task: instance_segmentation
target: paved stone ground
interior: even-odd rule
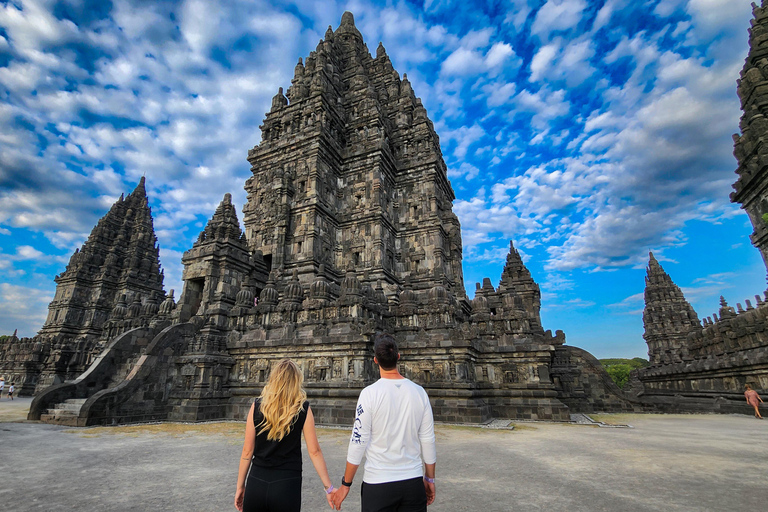
[[[514,431],[438,425],[438,499],[429,512],[541,510],[546,511],[686,511],[765,510],[768,499],[768,420],[760,421],[745,415],[603,415],[596,419],[611,423],[629,423],[635,428],[599,428],[595,426],[542,423],[518,423]],[[243,423],[173,424],[75,429],[23,421],[31,399],[0,400],[0,502],[2,510],[89,511],[231,511],[243,429]],[[334,482],[339,480],[343,470],[348,431],[340,429],[319,429],[319,436]],[[320,482],[305,455],[303,510],[310,512],[327,510]],[[359,511],[359,475],[342,510]]]

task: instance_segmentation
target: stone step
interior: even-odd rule
[[[79,412],[80,408],[81,408],[84,401],[80,403],[68,403],[68,402],[53,404],[55,405],[48,410],[69,411],[75,413]]]
[[[67,426],[77,426],[77,422],[78,416],[75,414],[67,414],[61,415],[51,414],[45,413],[47,414],[41,414],[40,420],[45,423],[53,424],[57,424]]]
[[[67,399],[63,402],[66,404],[77,404],[78,406],[82,406],[87,400],[87,398],[81,398],[79,399]]]

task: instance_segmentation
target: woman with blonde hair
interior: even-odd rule
[[[302,385],[303,374],[294,362],[285,358],[273,368],[259,398],[255,400],[248,415],[244,444],[240,461],[235,503],[236,509],[241,512],[300,512],[302,477],[301,433],[303,432],[309,456],[325,488],[328,503],[333,509],[333,488],[316,434],[314,417]]]

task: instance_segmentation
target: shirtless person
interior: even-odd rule
[[[759,411],[759,403],[763,402],[763,401],[757,392],[751,388],[748,384],[744,386],[746,390],[744,394],[746,399],[747,403],[754,408],[755,417],[759,419],[763,419]]]

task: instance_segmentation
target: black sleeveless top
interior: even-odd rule
[[[252,462],[256,466],[287,470],[302,471],[301,435],[309,406],[308,400],[303,403],[303,409],[299,413],[290,430],[279,442],[267,439],[267,431],[259,433],[262,427],[259,426],[264,417],[260,410],[260,399],[256,398],[253,419],[257,434]]]

